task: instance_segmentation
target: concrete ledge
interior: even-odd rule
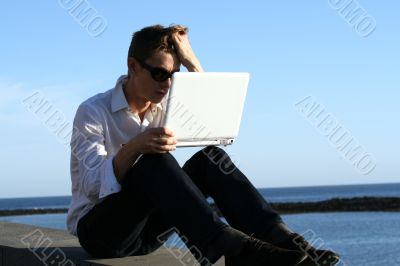
[[[195,265],[195,260],[191,254],[185,254],[181,250],[162,247],[156,251],[148,255],[142,256],[136,256],[114,259],[93,259],[82,249],[76,237],[71,235],[65,231],[0,221],[0,266],[35,266],[54,265],[71,266],[75,265],[80,266],[99,266],[97,265],[124,266],[128,265],[137,266],[152,266]],[[224,264],[223,258],[214,265],[223,266]],[[177,258],[185,258],[181,260]]]

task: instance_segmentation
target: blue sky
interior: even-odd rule
[[[132,33],[145,26],[159,23],[165,25],[176,23],[188,26],[191,43],[206,71],[250,71],[251,78],[239,136],[236,143],[227,149],[242,170],[257,187],[274,187],[400,182],[399,158],[400,140],[399,114],[400,38],[398,32],[400,3],[393,1],[380,2],[371,0],[279,1],[137,1],[94,1],[74,0],[52,1],[17,1],[3,1],[0,11],[1,50],[0,55],[0,120],[2,124],[1,175],[0,198],[7,197],[70,195],[69,158],[69,145],[53,129],[46,116],[29,108],[24,99],[36,94],[48,101],[52,111],[57,112],[68,128],[79,103],[96,93],[111,89],[119,75],[126,73],[126,55]],[[326,127],[317,120],[325,115],[330,117],[335,125],[342,128],[362,150],[363,162],[352,160],[331,140]],[[179,162],[183,164],[197,149],[180,149],[174,153]],[[90,10],[85,21],[79,16],[79,9],[74,10],[74,4]],[[323,112],[319,118],[310,115],[310,107],[319,105]],[[368,163],[374,168],[367,174],[359,169]],[[308,105],[298,103],[307,98]]]

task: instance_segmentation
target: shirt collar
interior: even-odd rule
[[[111,107],[112,112],[116,112],[123,109],[127,108],[129,109],[130,108],[127,102],[123,89],[123,84],[126,83],[128,75],[123,75],[118,78],[118,79],[114,88],[112,92]],[[152,103],[151,106],[151,110],[154,111],[159,110],[163,110],[163,104],[165,100],[165,103],[168,96],[168,93],[161,102],[157,104]]]
[[[161,102],[157,104],[153,104],[152,102],[151,107],[152,110],[157,110],[162,111],[163,110],[163,106],[162,106]]]
[[[123,85],[126,81],[127,77],[127,75],[123,75],[118,78],[118,79],[114,88],[112,92],[111,107],[112,112],[116,112],[122,109],[129,108],[127,101],[125,97],[123,89]]]

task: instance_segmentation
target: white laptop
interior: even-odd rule
[[[174,131],[177,142],[177,147],[220,145],[229,145],[233,143],[238,135],[249,79],[249,73],[243,73],[192,72],[178,72],[173,75],[172,84],[168,97],[166,113],[163,118],[162,126],[169,128]]]

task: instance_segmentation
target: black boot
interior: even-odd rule
[[[334,252],[329,250],[321,250],[315,248],[300,235],[292,231],[287,225],[283,223],[279,223],[271,230],[262,234],[259,238],[265,241],[272,243],[276,246],[281,248],[300,251],[306,253],[308,257],[301,265],[320,266],[332,266],[337,264],[340,260],[340,256]]]
[[[287,250],[285,249],[279,248],[269,243],[260,240],[246,234],[229,226],[223,229],[207,248],[204,255],[208,258],[211,263],[215,263],[223,254],[225,257],[225,266],[260,266],[271,265],[288,266],[297,265],[308,257],[304,252]]]
[[[300,235],[296,233],[292,233],[288,239],[280,243],[276,243],[275,245],[282,248],[301,251],[306,253],[308,257],[307,261],[307,265],[324,266],[332,266],[337,264],[340,260],[340,256],[334,252],[330,250],[323,250],[315,248]]]
[[[303,252],[291,250],[283,249],[275,246],[271,244],[260,240],[251,236],[247,236],[243,241],[243,246],[238,255],[232,256],[225,256],[225,266],[265,266],[269,265],[274,266],[297,266],[304,265],[301,263],[307,259],[307,255]]]

